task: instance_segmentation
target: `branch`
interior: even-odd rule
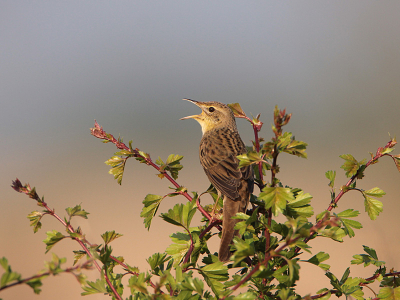
[[[266,252],[265,258],[263,261],[258,263],[241,281],[232,288],[232,292],[236,290],[243,284],[249,280],[255,272],[257,272],[262,265],[267,266],[269,260],[274,257],[279,255],[279,253],[285,249],[287,247],[299,240],[303,236],[299,235],[295,237],[287,240],[283,245],[276,250],[269,250],[267,254]],[[336,226],[334,225],[338,226],[335,219],[328,219],[329,215],[327,213],[322,219],[323,222],[314,226],[310,228],[310,234],[313,234],[327,225]],[[221,300],[225,299],[227,296],[223,297]]]
[[[152,166],[154,168],[159,172],[166,178],[177,188],[181,187],[165,170],[161,170],[160,167],[155,164],[152,160],[149,155],[144,156],[140,153],[141,151],[137,148],[134,149],[127,146],[121,141],[116,139],[113,135],[106,133],[100,125],[95,120],[94,128],[90,129],[92,135],[97,138],[102,139],[115,144],[118,149],[122,149],[130,152],[132,157],[139,158],[143,161],[148,165]],[[199,211],[209,220],[211,220],[211,216],[204,210],[204,208],[198,205]],[[186,192],[179,193],[190,201],[194,199]],[[128,158],[131,156],[127,157]]]
[[[360,176],[360,174],[364,172],[364,170],[372,164],[377,163],[378,159],[384,156],[392,156],[384,152],[386,151],[386,150],[394,147],[397,143],[394,139],[392,139],[384,146],[386,147],[380,147],[378,148],[376,153],[366,164],[364,168],[359,168],[355,174],[349,179],[347,183],[343,186],[342,187],[340,192],[330,204],[328,208],[327,207],[327,211],[332,211],[332,210],[337,204],[342,197],[348,190],[347,188]],[[306,243],[311,239],[313,238],[315,234],[308,236],[304,241]],[[300,251],[300,248],[296,248],[296,253]],[[323,220],[320,220],[317,224],[321,222]]]
[[[33,276],[23,279],[21,279],[16,282],[0,287],[0,291],[17,285],[26,283],[35,279],[38,279],[52,275],[57,275],[60,273],[71,273],[76,270],[81,269],[91,269],[91,261],[88,260],[82,264],[67,268],[62,270],[55,273],[51,271],[49,271],[43,272]]]
[[[56,218],[67,230],[67,232],[74,233],[78,233],[74,229],[71,224],[67,224],[61,217],[56,214],[54,210],[49,208],[47,204],[42,197],[42,200],[36,192],[35,188],[31,188],[29,184],[27,184],[24,187],[18,178],[12,182],[12,188],[18,192],[23,193],[27,195],[31,198],[37,201],[38,205],[45,208],[49,214]],[[91,259],[100,273],[102,272],[102,269],[95,259],[90,251],[86,246],[84,242],[79,239],[75,237],[70,237],[73,239],[79,243],[79,244]],[[112,290],[114,294],[117,299],[122,299],[106,276],[107,283]]]

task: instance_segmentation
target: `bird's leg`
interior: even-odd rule
[[[221,195],[220,191],[217,191],[218,195],[217,193],[218,196],[216,200],[213,208],[211,214],[211,216],[214,220],[215,211],[218,205],[219,200],[221,199]]]

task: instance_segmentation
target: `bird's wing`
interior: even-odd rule
[[[249,170],[250,168],[243,168],[239,170],[238,167],[239,161],[236,156],[246,152],[245,147],[237,132],[225,132],[223,131],[216,134],[204,136],[200,146],[200,160],[206,174],[213,185],[224,195],[233,200],[239,197],[238,188],[240,186],[242,178],[247,179],[250,175]]]

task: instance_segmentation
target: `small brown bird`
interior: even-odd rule
[[[201,140],[199,149],[200,161],[203,168],[210,181],[218,191],[219,196],[223,195],[223,226],[219,252],[219,259],[224,262],[228,261],[231,255],[230,245],[234,236],[238,235],[238,231],[233,229],[237,221],[231,218],[239,212],[245,212],[254,185],[253,170],[251,166],[238,168],[239,161],[237,156],[247,152],[244,144],[238,132],[233,112],[227,105],[217,102],[201,102],[189,99],[183,99],[193,103],[202,109],[202,113],[198,115],[194,115],[182,118],[180,120],[192,118],[199,122],[202,128],[203,136]]]

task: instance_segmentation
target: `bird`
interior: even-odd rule
[[[236,157],[247,152],[245,145],[240,136],[236,124],[235,117],[232,110],[226,105],[217,101],[202,102],[186,98],[182,100],[188,101],[198,106],[202,110],[201,114],[188,116],[180,119],[194,119],[201,125],[202,133],[202,138],[200,143],[199,152],[200,162],[209,180],[216,189],[218,193],[219,197],[223,196],[223,203],[222,214],[223,218],[222,227],[222,232],[218,256],[219,260],[223,262],[228,262],[232,254],[230,246],[235,235],[240,237],[238,230],[234,229],[237,220],[231,218],[239,212],[245,212],[254,186],[254,173],[251,165],[239,168],[239,159]]]

